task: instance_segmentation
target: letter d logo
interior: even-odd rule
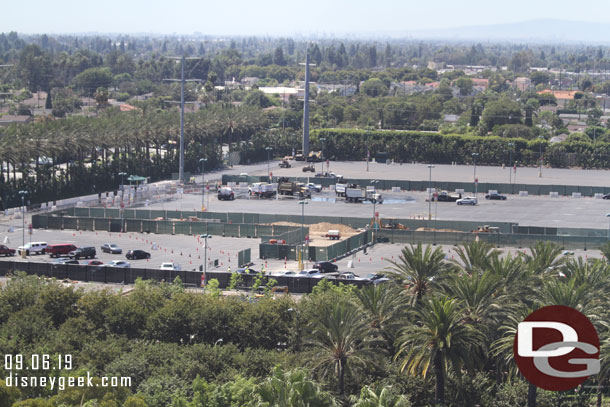
[[[599,340],[596,330],[586,316],[572,308],[564,306],[547,306],[531,313],[523,322],[519,323],[513,344],[514,358],[523,376],[531,383],[543,389],[554,391],[563,391],[573,389],[584,382],[589,375],[599,372]]]

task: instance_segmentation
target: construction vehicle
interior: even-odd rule
[[[375,187],[373,186],[367,186],[366,189],[366,199],[372,203],[376,203],[380,204],[383,203],[383,196],[382,194],[377,192]]]
[[[264,197],[266,198],[275,196],[276,190],[273,184],[265,183],[266,182],[260,183],[254,183],[248,188],[249,196]]]
[[[325,237],[329,238],[331,240],[338,240],[341,238],[341,234],[339,230],[328,230],[328,231],[325,235]]]
[[[278,193],[281,195],[297,195],[301,198],[305,197],[310,198],[311,196],[311,192],[307,186],[302,183],[299,183],[290,181],[285,177],[280,177],[278,184]]]
[[[375,228],[376,224],[378,229],[406,230],[409,230],[409,228],[402,224],[398,222],[396,218],[389,218],[381,219],[377,217],[371,221],[368,228]]]
[[[484,225],[482,226],[477,226],[477,228],[478,229],[470,231],[473,233],[488,233],[499,234],[499,228],[497,227],[492,227],[488,225]]]
[[[311,151],[308,155],[306,159],[307,162],[318,162],[323,161],[322,151]]]
[[[335,186],[335,192],[337,196],[340,196],[345,197],[345,191],[348,185],[347,184],[343,178],[344,177],[337,177],[337,182]]]
[[[352,202],[361,203],[367,199],[366,189],[356,186],[351,186],[351,185],[345,188],[345,194],[346,202]]]
[[[297,161],[304,161],[305,159],[304,155],[302,150],[297,150],[296,154],[294,155],[293,159]]]
[[[290,163],[287,159],[284,159],[280,162],[279,167],[282,168],[291,168],[291,164]]]
[[[306,167],[305,165],[302,169],[303,172],[315,172],[315,167],[312,165],[307,165]]]

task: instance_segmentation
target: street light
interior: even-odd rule
[[[274,149],[271,147],[266,147],[267,155],[268,161],[267,159],[268,169],[268,177],[270,181],[270,151]]]
[[[542,166],[543,162],[542,153],[542,140],[545,138],[541,135],[538,136],[539,142],[539,158],[540,162],[539,173],[539,177],[542,177]]]
[[[428,220],[431,220],[431,179],[432,169],[436,166],[432,165],[427,165],[427,167],[429,170],[429,178],[428,193],[429,211],[429,215]]]
[[[322,168],[321,169],[321,173],[325,172],[324,171],[324,162],[325,158],[324,151],[324,144],[326,140],[326,138],[321,137],[319,140],[322,145],[322,159],[321,164]]]
[[[207,162],[207,158],[200,158],[199,162],[201,165],[202,186],[202,193],[201,210],[204,211],[204,201],[205,191],[204,172],[205,162]]]
[[[301,231],[301,235],[304,239],[306,243],[309,240],[305,238],[304,233],[304,208],[309,202],[304,200],[298,202],[300,206],[301,204],[302,210],[302,214]],[[301,259],[301,263],[302,261],[303,262],[303,258],[304,254],[302,249],[301,254],[302,252]],[[303,244],[303,247],[305,247],[305,244]],[[302,262],[301,264],[301,265],[304,264]]]
[[[28,191],[22,190],[18,192],[21,197],[22,205],[22,246],[25,246],[25,196],[28,195]]]
[[[608,236],[610,240],[610,213],[607,213],[606,216],[609,220],[609,231]]]
[[[212,236],[212,235],[207,234],[203,234],[199,236],[201,237],[199,238],[204,238],[204,275],[207,282],[207,273],[206,275],[207,269],[207,263],[208,259],[207,254],[208,249],[207,240],[209,237],[211,240]]]
[[[477,201],[478,187],[478,181],[476,175],[476,162],[477,158],[479,155],[479,153],[472,153],[472,156],[474,160],[474,177],[475,195],[475,201]]]

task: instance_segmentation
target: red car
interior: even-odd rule
[[[91,260],[86,263],[86,264],[92,266],[97,266],[105,264],[101,261],[97,260]]]
[[[52,244],[47,246],[45,252],[49,254],[50,257],[59,257],[63,255],[69,255],[70,252],[76,249],[76,246],[72,244]]]
[[[16,251],[14,250],[16,249],[11,249],[4,245],[0,245],[0,255],[9,256],[14,256]]]

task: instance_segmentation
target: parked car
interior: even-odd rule
[[[147,252],[142,250],[129,250],[126,255],[126,258],[131,260],[144,259],[150,259],[151,255]]]
[[[485,199],[492,200],[506,200],[507,198],[506,196],[498,193],[491,193],[485,195]]]
[[[101,246],[102,253],[103,252],[113,254],[121,254],[122,252],[122,248],[120,248],[117,244],[111,243],[106,243]]]
[[[48,245],[45,251],[49,254],[50,257],[59,257],[63,255],[70,255],[68,254],[77,248],[74,244],[50,244],[52,245]]]
[[[299,271],[300,272],[296,275],[299,277],[319,278],[323,277],[322,276],[319,270],[315,268],[313,269],[307,269]]]
[[[391,280],[384,275],[386,274],[378,273],[372,273],[367,275],[366,279],[370,280],[374,285],[380,284],[380,283],[389,281]]]
[[[131,266],[132,265],[128,262],[121,260],[113,260],[107,264],[108,267],[125,268],[130,268]]]
[[[460,199],[459,199],[456,201],[457,205],[470,205],[474,206],[478,203],[476,198],[474,197],[465,197]]]
[[[101,261],[97,260],[91,260],[87,262],[86,265],[93,266],[99,266],[105,264]]]
[[[604,199],[610,199],[610,193],[606,194],[601,197]]]
[[[339,267],[335,264],[329,261],[322,261],[320,262],[315,263],[313,267],[317,269],[322,273],[337,272]]]
[[[341,279],[354,280],[360,280],[363,279],[357,276],[352,272],[341,272],[337,278]]]
[[[35,254],[44,254],[48,245],[47,244],[46,242],[32,242],[26,244],[22,246],[19,246],[17,250],[20,255],[24,251],[26,255],[30,255],[30,253]]]
[[[58,258],[54,260],[53,259],[53,264],[80,264],[78,260],[74,259],[67,258],[63,257],[65,258]]]
[[[161,264],[160,269],[161,270],[171,270],[176,271],[181,270],[181,266],[178,264],[170,262],[165,262]]]
[[[0,245],[0,255],[9,256],[14,256],[16,251],[14,250],[16,249],[11,249],[4,245]]]
[[[90,258],[93,259],[96,255],[96,251],[95,247],[83,247],[81,248],[77,248],[68,254],[70,258],[74,258],[77,259],[81,258],[81,257],[86,259]]]
[[[260,272],[255,270],[250,267],[241,267],[237,269],[236,272],[242,274],[257,274]]]

